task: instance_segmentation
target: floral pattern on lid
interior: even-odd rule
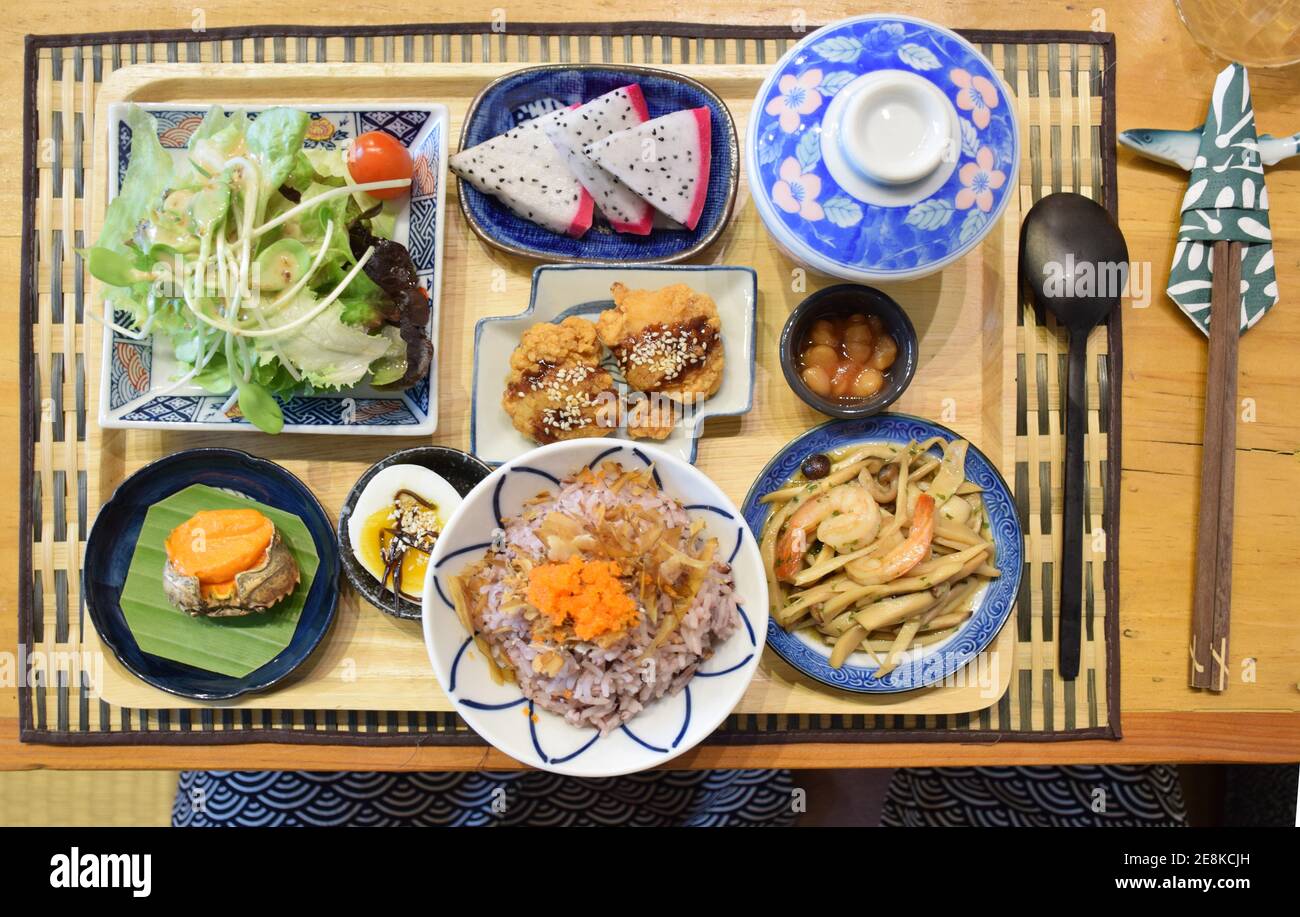
[[[976,128],[985,129],[990,123],[990,112],[999,106],[998,92],[994,84],[982,76],[973,76],[965,69],[957,68],[950,71],[951,82],[959,89],[956,95],[956,104],[960,110],[969,111],[972,122]]]
[[[812,69],[797,77],[788,73],[779,80],[779,94],[774,96],[764,109],[768,115],[777,115],[781,129],[787,133],[795,133],[802,123],[802,116],[814,113],[821,107],[823,98],[818,88],[822,78],[822,70]]]
[[[956,208],[966,210],[978,205],[980,211],[987,213],[993,208],[994,192],[1001,188],[1005,182],[1006,176],[1004,172],[994,167],[994,155],[988,147],[980,147],[975,162],[968,162],[959,169],[959,180],[964,187],[956,193],[955,204]]]
[[[804,38],[780,61],[759,92],[750,121],[746,154],[751,191],[768,231],[791,257],[823,273],[859,281],[900,280],[932,273],[965,254],[983,238],[1000,215],[1014,185],[1019,156],[1019,135],[1013,106],[992,64],[959,35],[940,27],[908,17],[867,15],[828,26]],[[822,157],[822,122],[835,96],[863,75],[891,69],[903,70],[932,82],[949,99],[957,115],[958,135],[952,139],[957,166],[937,190],[894,207],[868,203],[838,184]]]

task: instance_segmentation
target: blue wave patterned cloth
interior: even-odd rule
[[[441,773],[182,772],[173,809],[173,826],[723,826],[786,826],[795,822],[792,776],[785,770],[720,770],[691,772],[666,771],[603,779],[577,779],[536,771],[492,773],[468,772]]]
[[[174,826],[702,826],[790,826],[797,820],[794,778],[785,770],[654,772],[609,779],[577,779],[536,771],[496,773],[438,773],[182,772],[173,809]],[[1079,766],[1059,767],[918,768],[894,771],[880,818],[883,826],[1185,826],[1187,815],[1177,771],[1173,766]]]
[[[894,771],[882,811],[882,826],[977,826],[981,827],[1114,826],[1187,826],[1187,814],[1177,769],[1169,765],[1142,766],[1124,765],[1080,765],[1053,767],[918,768]]]

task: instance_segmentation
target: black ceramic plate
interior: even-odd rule
[[[130,672],[149,684],[175,695],[204,700],[226,699],[267,688],[284,678],[308,658],[330,627],[338,601],[336,541],[323,507],[304,483],[280,465],[236,450],[217,448],[197,448],[173,454],[144,467],[123,482],[100,511],[87,540],[84,569],[87,609],[101,639]],[[291,642],[277,657],[241,679],[212,672],[142,652],[131,632],[118,602],[146,513],[151,505],[195,483],[231,490],[299,517],[311,533],[320,563]]]
[[[421,605],[400,595],[395,602],[392,591],[381,587],[378,579],[365,569],[352,552],[348,534],[348,522],[361,493],[372,478],[387,467],[400,464],[420,465],[436,473],[449,483],[462,497],[491,472],[491,468],[473,455],[453,448],[440,446],[421,446],[397,452],[371,466],[357,481],[344,502],[337,524],[338,553],[348,581],[365,599],[387,614],[404,619],[417,620],[421,618]]]

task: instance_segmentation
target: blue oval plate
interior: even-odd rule
[[[1011,612],[1019,587],[1024,551],[1023,538],[1013,496],[1004,479],[985,455],[972,444],[967,452],[965,478],[981,487],[997,551],[996,565],[1002,576],[989,583],[971,617],[948,640],[909,651],[898,667],[883,678],[875,677],[876,667],[865,653],[855,653],[840,669],[829,666],[830,646],[784,629],[769,617],[767,644],[787,663],[811,678],[835,688],[858,693],[894,693],[926,687],[949,678],[991,644]],[[765,466],[747,495],[742,512],[757,540],[770,507],[758,501],[762,496],[786,484],[808,455],[872,441],[904,445],[936,436],[954,439],[959,435],[938,424],[911,415],[888,413],[864,419],[826,422],[793,440]]]
[[[777,63],[757,94],[747,130],[746,161],[751,195],[768,232],[791,257],[825,274],[865,283],[905,280],[935,272],[968,252],[986,236],[1015,192],[1020,141],[1013,101],[990,61],[958,34],[924,21],[900,15],[866,15],[831,24],[805,37]],[[891,191],[900,198],[896,207],[868,203],[837,182],[823,157],[822,122],[838,94],[864,75],[896,69],[932,82],[949,100],[959,125],[946,177],[937,189],[924,182]]]
[[[309,657],[329,629],[337,608],[339,562],[333,529],[323,507],[303,482],[278,464],[239,451],[221,448],[198,448],[173,454],[142,468],[124,481],[101,509],[88,537],[84,565],[84,586],[88,612],[101,639],[129,671],[148,684],[175,695],[202,700],[223,700],[266,689],[287,676]],[[319,564],[290,645],[272,660],[241,679],[211,672],[149,654],[139,648],[118,602],[147,510],[155,503],[195,483],[227,489],[299,517],[311,533]]]
[[[711,162],[707,199],[695,230],[656,228],[646,237],[613,232],[608,226],[594,224],[582,238],[574,240],[517,217],[494,198],[458,179],[460,207],[472,229],[488,243],[511,254],[547,261],[641,264],[678,262],[697,254],[718,239],[734,205],[739,173],[738,141],[733,119],[725,103],[713,92],[696,81],[661,70],[634,66],[557,64],[528,68],[505,75],[486,86],[469,106],[458,149],[467,149],[502,133],[531,118],[592,99],[630,83],[639,83],[652,119],[678,110],[706,106],[712,111]]]

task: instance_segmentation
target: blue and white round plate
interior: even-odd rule
[[[958,34],[924,21],[900,15],[866,15],[832,24],[805,37],[777,63],[757,94],[749,122],[745,152],[751,194],[767,230],[791,258],[824,274],[865,283],[906,280],[936,272],[970,252],[994,226],[1014,191],[1019,154],[1019,133],[1012,99],[990,61]],[[921,108],[935,105],[943,153],[927,160],[924,177],[885,176],[872,168],[871,153],[881,161],[906,125],[883,115],[858,121],[868,98],[908,109],[906,121]]]
[[[995,565],[1002,574],[976,595],[973,613],[954,634],[942,641],[906,651],[900,665],[881,679],[876,676],[877,664],[867,653],[854,653],[838,670],[829,665],[831,647],[804,632],[788,632],[769,619],[767,643],[780,657],[800,672],[829,686],[850,692],[873,694],[894,693],[926,687],[944,681],[973,660],[991,644],[1011,613],[1018,591],[1024,555],[1023,537],[1012,492],[992,462],[972,444],[966,452],[965,478],[980,487],[996,548]],[[807,456],[867,443],[906,444],[939,436],[949,440],[960,438],[956,433],[936,423],[906,414],[886,413],[863,419],[828,422],[797,437],[770,461],[756,479],[745,500],[742,513],[756,538],[760,535],[770,508],[760,497],[787,484]]]
[[[707,476],[688,463],[659,449],[614,438],[585,438],[541,446],[500,466],[467,494],[446,525],[431,556],[423,594],[423,632],[435,676],[469,726],[492,745],[524,764],[557,773],[585,777],[617,776],[662,765],[698,744],[718,727],[741,699],[757,668],[768,627],[766,579],[755,540],[737,508]],[[450,599],[448,580],[484,556],[502,519],[520,514],[526,502],[544,491],[555,491],[566,476],[606,461],[617,461],[628,469],[651,466],[663,491],[683,504],[692,518],[700,520],[718,543],[718,556],[732,565],[742,624],[704,661],[683,689],[653,702],[623,726],[602,737],[596,729],[575,727],[524,697],[516,683],[496,684],[480,651],[461,624]]]

